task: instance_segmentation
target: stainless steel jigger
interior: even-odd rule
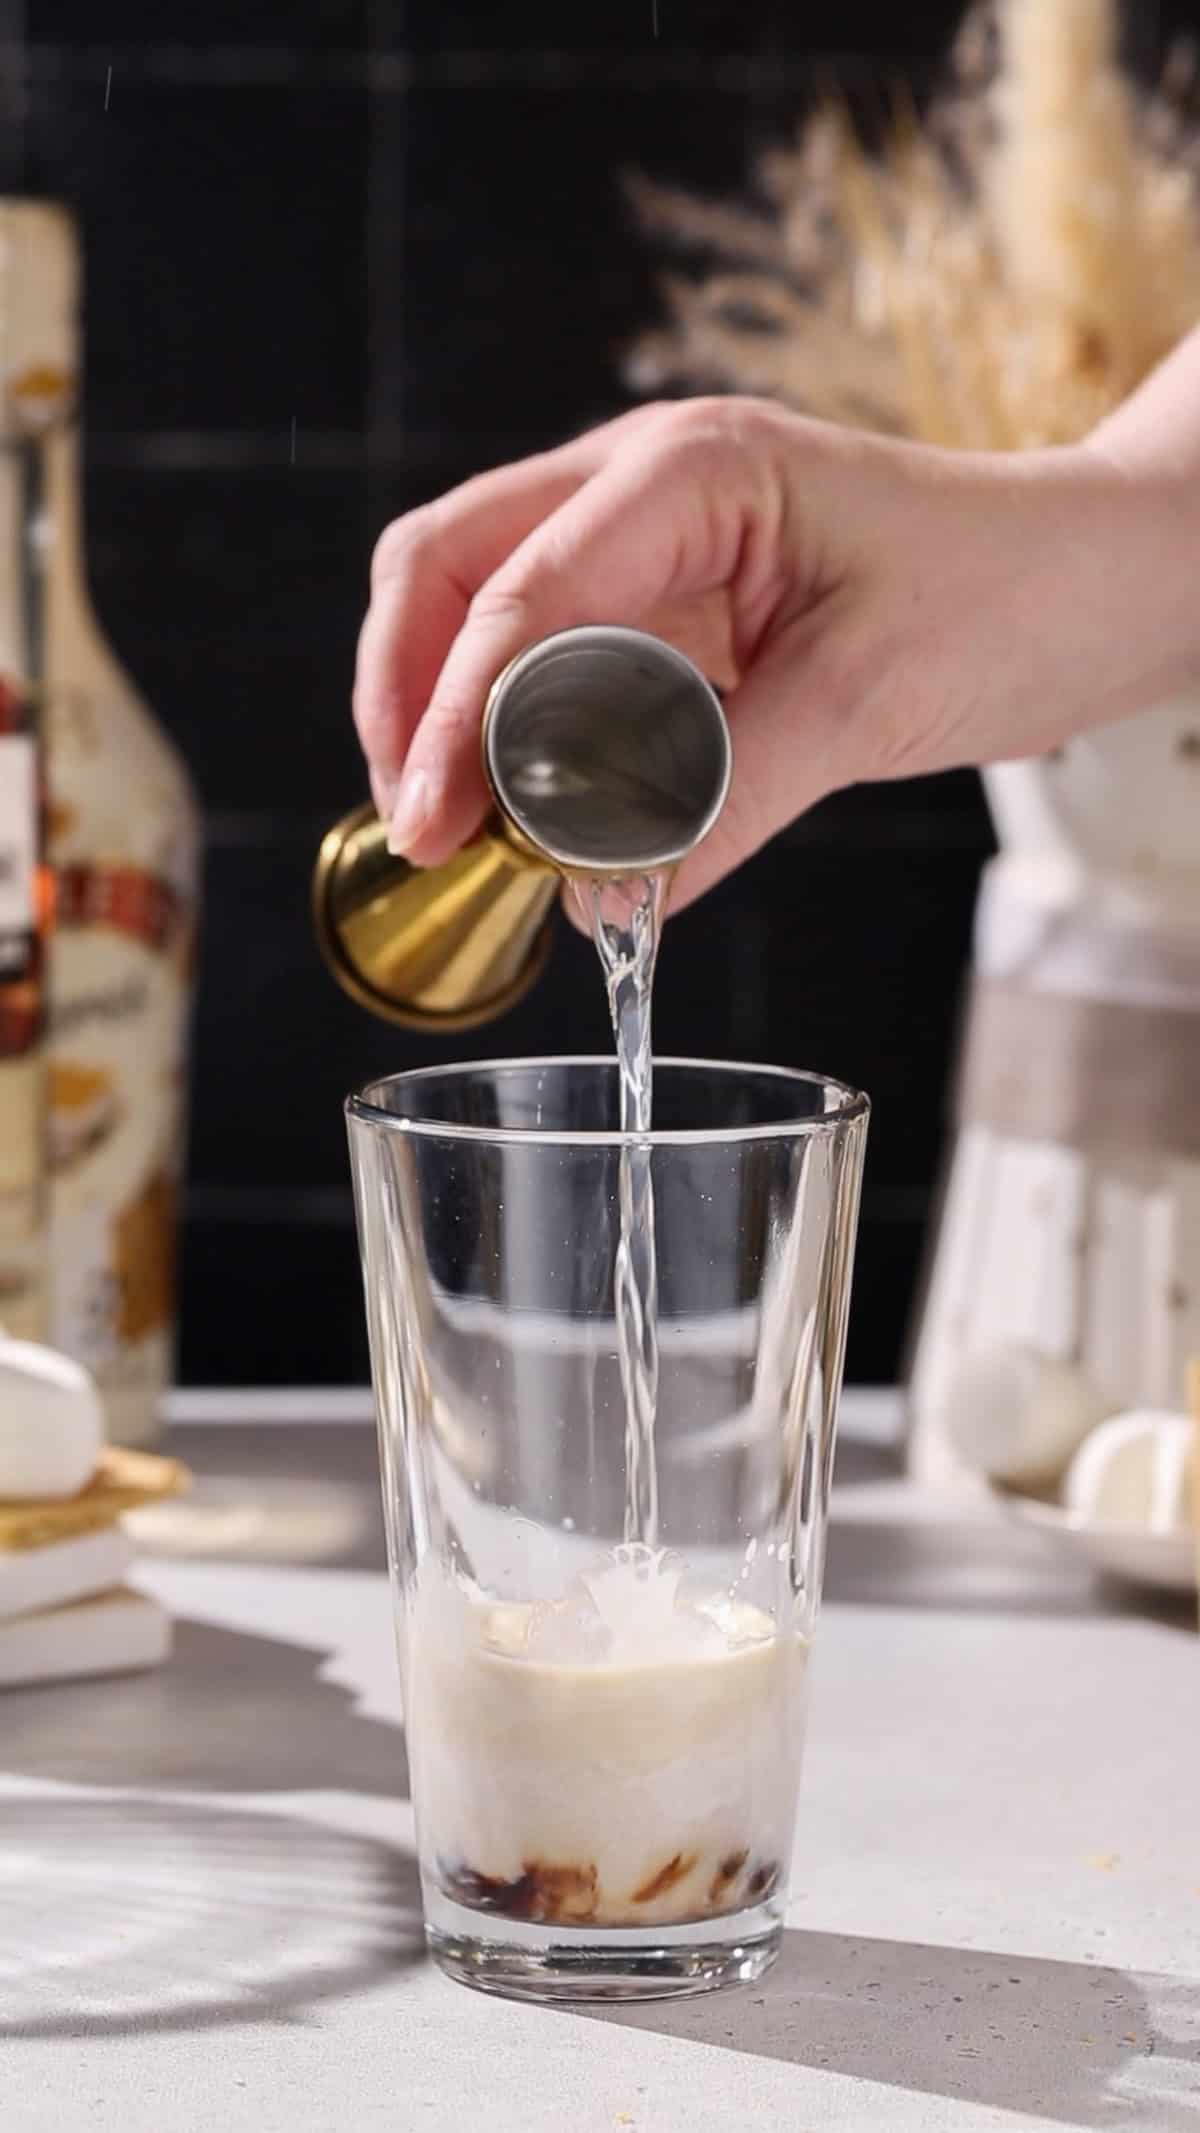
[[[588,626],[560,633],[529,647],[502,673],[490,694],[483,721],[484,764],[499,808],[538,852],[567,874],[640,874],[677,864],[713,826],[727,795],[732,762],[728,730],[717,693],[684,655],[647,634],[614,626]]]
[[[517,1003],[545,964],[559,877],[630,876],[672,867],[692,851],[716,821],[728,791],[732,762],[728,729],[716,691],[684,655],[653,636],[622,627],[594,624],[558,633],[526,649],[502,672],[489,693],[483,716],[483,755],[496,810],[484,833],[443,867],[422,871],[386,852],[386,826],[367,807],[334,827],[323,841],[314,880],[314,916],[323,953],[344,989],[385,1019],[425,1030],[460,1030],[487,1021]]]

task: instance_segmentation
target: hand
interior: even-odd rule
[[[678,645],[727,691],[735,774],[724,816],[677,877],[671,907],[687,902],[820,798],[842,786],[1039,753],[1083,727],[1139,708],[1184,655],[1162,637],[1180,573],[1149,489],[1105,448],[1007,456],[941,453],[814,423],[765,402],[729,397],[646,407],[542,456],[486,474],[388,527],[375,550],[371,603],[360,642],[353,708],[379,810],[392,821],[392,844],[420,865],[438,864],[476,831],[488,808],[478,734],[487,689],[508,660],[534,639],[581,622],[614,622],[648,629]]]

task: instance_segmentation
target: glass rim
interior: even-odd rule
[[[837,1095],[835,1107],[819,1115],[769,1121],[756,1124],[684,1128],[653,1128],[644,1135],[618,1129],[570,1129],[562,1127],[482,1126],[401,1115],[369,1100],[368,1091],[402,1082],[420,1084],[448,1075],[495,1075],[511,1069],[597,1067],[615,1072],[617,1063],[614,1053],[514,1056],[416,1068],[378,1077],[345,1099],[345,1117],[354,1123],[426,1139],[491,1145],[610,1147],[634,1145],[660,1147],[743,1145],[761,1141],[818,1138],[870,1117],[870,1098],[841,1080],[815,1071],[752,1063],[655,1054],[654,1068],[702,1070],[722,1077],[757,1077]]]

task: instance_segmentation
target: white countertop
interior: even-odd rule
[[[0,1706],[0,2122],[9,2133],[410,2133],[728,2133],[751,2126],[974,2133],[987,2129],[1200,2129],[1200,1668],[1194,1620],[1097,1587],[1041,1537],[997,1523],[951,1523],[887,1471],[888,1402],[848,1398],[789,1929],[781,1965],[760,1985],[704,1999],[583,2015],[493,2002],[444,1982],[424,1961],[370,1433],[361,1395],[181,1396],[173,1444],[200,1472],[190,1556],[148,1562],[139,1575],[180,1617],[175,1658],[155,1677],[7,1694]]]

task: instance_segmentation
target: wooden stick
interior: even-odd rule
[[[1196,1535],[1196,1571],[1198,1607],[1200,1607],[1200,1358],[1193,1358],[1189,1363],[1187,1377],[1187,1392],[1188,1406],[1194,1425],[1191,1472],[1191,1500],[1192,1520]]]

